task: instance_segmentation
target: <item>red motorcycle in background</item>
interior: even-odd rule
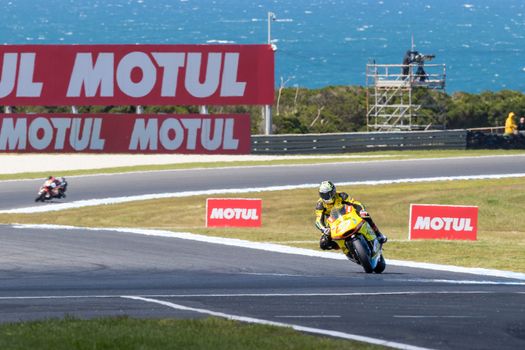
[[[68,183],[64,177],[60,177],[56,178],[52,177],[49,177],[40,188],[38,192],[36,199],[35,197],[35,202],[50,200],[54,198],[60,199],[66,197],[65,191],[66,193]]]

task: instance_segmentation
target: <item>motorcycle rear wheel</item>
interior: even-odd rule
[[[366,273],[371,273],[375,270],[372,267],[370,256],[370,253],[368,248],[363,241],[363,240],[358,238],[352,241],[353,246],[361,264],[364,269]]]

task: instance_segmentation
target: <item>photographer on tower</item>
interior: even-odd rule
[[[410,71],[410,65],[416,63],[418,66],[415,75],[415,80],[420,80],[418,81],[423,82],[428,79],[428,75],[425,71],[423,67],[425,61],[429,61],[433,59],[436,55],[428,55],[422,54],[417,51],[413,50],[407,50],[403,59],[403,64],[402,73],[404,77],[408,76]]]

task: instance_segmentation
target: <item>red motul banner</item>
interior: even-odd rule
[[[262,222],[262,199],[230,199],[208,198],[206,204],[207,208],[206,227],[260,227]]]
[[[23,115],[11,114],[0,114],[0,152],[35,152],[48,153],[59,152],[110,153],[173,153],[196,154],[251,154],[250,115],[157,115],[119,114],[92,114],[88,115],[68,114]]]
[[[233,105],[237,104],[254,105],[272,104],[274,96],[274,52],[270,45],[0,45],[0,105],[213,105]]]
[[[478,207],[474,206],[435,205],[421,204],[411,204],[410,209],[409,232],[409,239],[437,239],[460,240],[476,240],[477,235]]]

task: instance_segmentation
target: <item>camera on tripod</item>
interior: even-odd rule
[[[426,61],[430,61],[435,58],[435,55],[433,54],[422,54],[414,50],[411,61],[414,63],[422,64]]]

